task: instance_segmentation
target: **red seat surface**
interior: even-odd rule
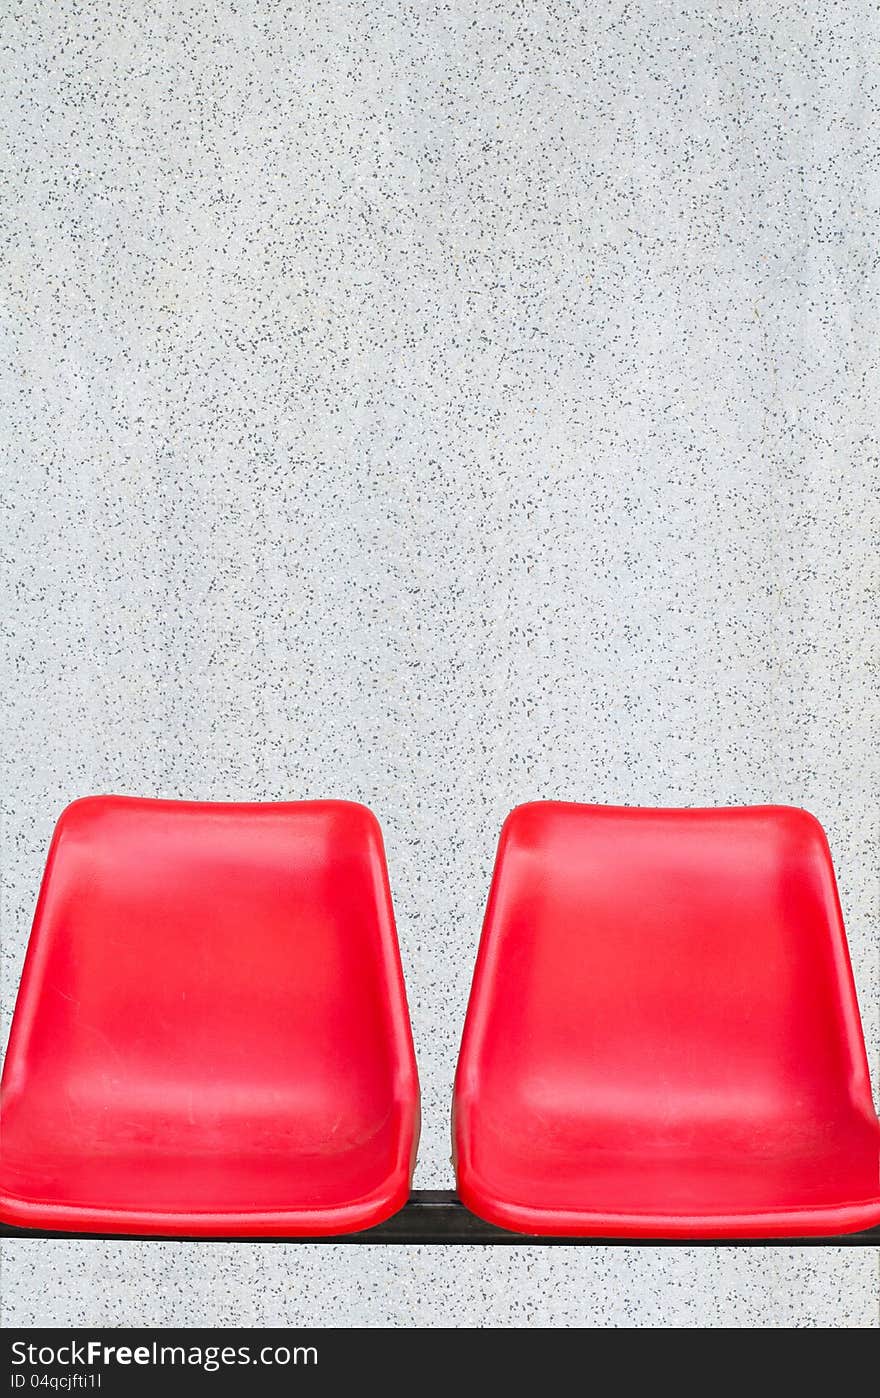
[[[0,1153],[0,1216],[10,1224],[47,1229],[158,1234],[319,1235],[363,1229],[393,1214],[407,1200],[418,1134],[418,1085],[381,834],[375,817],[362,805],[332,801],[258,805],[208,804],[97,797],[74,802],[58,822],[39,899],[4,1069]]]
[[[464,1203],[487,1221],[521,1232],[579,1236],[793,1236],[854,1231],[880,1223],[880,1127],[872,1104],[863,1039],[829,849],[820,825],[803,810],[775,807],[708,810],[625,809],[546,802],[516,808],[502,831],[454,1089],[454,1144],[459,1192]]]

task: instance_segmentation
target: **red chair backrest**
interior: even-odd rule
[[[548,802],[516,808],[502,831],[460,1059],[457,1092],[467,1095],[478,1079],[482,1104],[525,1096],[532,1110],[610,1116],[642,1123],[672,1115],[774,1117],[778,1111],[834,1114],[844,1101],[870,1103],[867,1065],[831,859],[823,830],[812,816],[793,808],[657,810],[599,807]]]

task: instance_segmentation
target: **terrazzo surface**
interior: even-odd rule
[[[51,825],[69,799],[94,791],[224,800],[345,796],[371,804],[384,826],[422,1082],[424,1124],[417,1185],[450,1185],[448,1117],[453,1069],[497,832],[512,804],[541,797],[638,804],[792,803],[810,808],[827,827],[837,867],[876,1088],[880,1023],[877,917],[878,821],[878,267],[880,11],[870,3],[370,3],[20,3],[2,17],[6,256],[2,267],[5,592],[2,943],[4,1042]],[[405,1249],[14,1241],[3,1243],[2,1304],[7,1324],[741,1325],[880,1326],[877,1249]]]

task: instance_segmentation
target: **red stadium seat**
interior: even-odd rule
[[[872,1104],[864,1045],[830,854],[821,826],[802,810],[774,807],[708,810],[620,809],[548,802],[521,806],[510,815],[502,833],[464,1034],[455,1088],[454,1145],[460,1198],[485,1220],[519,1232],[586,1237],[785,1237],[854,1232],[880,1223],[880,1127]]]
[[[97,797],[74,802],[58,821],[38,904],[3,1075],[0,1217],[7,1224],[37,1229],[189,1236],[315,1236],[364,1229],[397,1212],[408,1196],[418,1134],[418,1085],[381,835],[375,817],[361,805],[332,801],[258,805],[210,804]]]

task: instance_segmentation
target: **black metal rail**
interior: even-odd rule
[[[20,1228],[0,1223],[0,1236],[9,1238],[82,1239],[161,1241],[267,1242],[300,1244],[387,1245],[574,1246],[719,1246],[723,1247],[808,1246],[880,1246],[880,1227],[853,1233],[825,1236],[762,1238],[634,1238],[534,1236],[508,1231],[483,1221],[464,1207],[451,1190],[416,1190],[399,1213],[369,1230],[341,1235],[288,1238],[271,1237],[233,1238],[221,1235],[195,1238],[184,1235],[150,1235],[67,1232]]]

